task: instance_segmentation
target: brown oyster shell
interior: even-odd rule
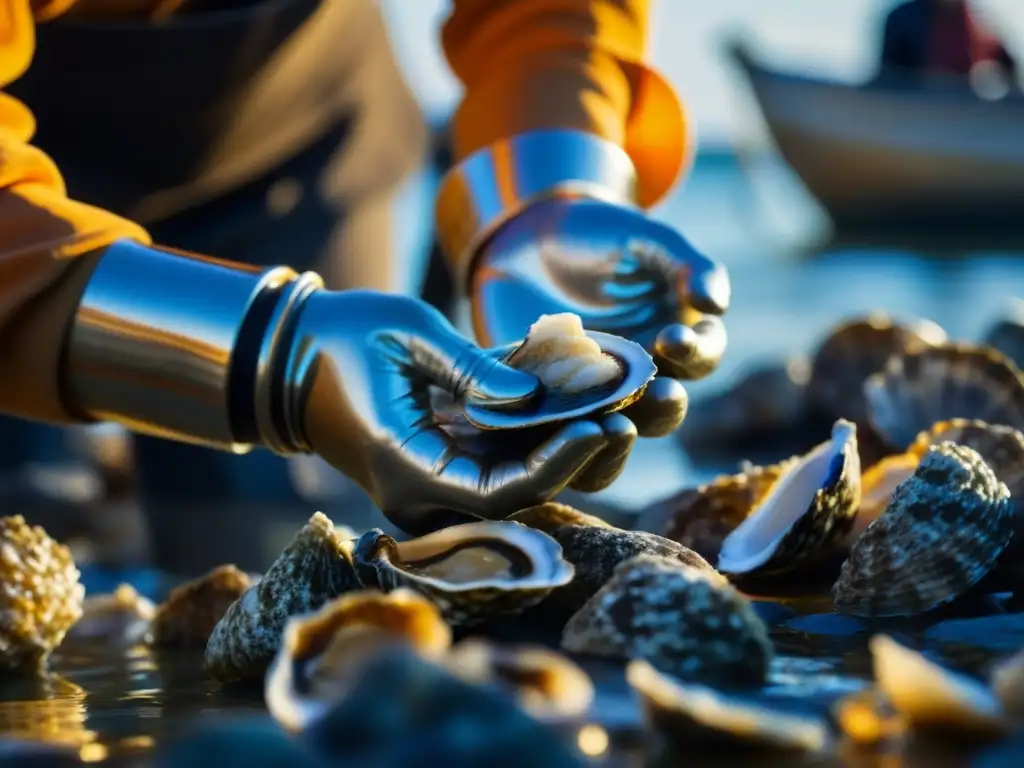
[[[87,598],[83,604],[81,617],[66,635],[66,641],[102,641],[110,645],[123,648],[132,646],[146,641],[150,633],[151,625],[156,609],[152,601],[141,595],[129,584],[122,582],[113,593]]]
[[[211,676],[224,682],[260,678],[277,653],[287,620],[292,616],[315,610],[331,599],[360,587],[352,562],[350,529],[335,529],[330,519],[318,511],[307,523],[273,563],[262,578],[231,605],[214,628],[206,647],[205,668]]]
[[[961,343],[948,343],[939,346],[916,348],[890,357],[883,371],[870,377],[864,384],[864,395],[868,402],[868,418],[875,431],[895,450],[905,450],[922,431],[927,431],[937,422],[955,419],[979,420],[1024,430],[1024,374],[1004,356],[989,348]]]
[[[180,585],[171,591],[164,602],[158,606],[152,625],[154,647],[170,649],[205,648],[214,628],[234,602],[240,598],[252,585],[252,577],[232,565],[222,565],[197,578]]]
[[[49,537],[40,526],[28,526],[21,515],[0,518],[0,667],[6,671],[32,674],[41,671],[49,654],[60,645],[65,635],[81,616],[85,590],[79,582],[80,575],[69,550]]]
[[[440,660],[451,646],[451,631],[432,602],[409,589],[398,589],[388,594],[370,590],[349,593],[327,603],[314,613],[290,618],[286,626],[279,651],[266,676],[265,698],[271,713],[284,727],[299,731],[319,718],[357,682],[367,662],[377,654],[399,646],[431,660]]]
[[[1024,650],[996,663],[990,671],[989,682],[994,692],[1009,715],[1018,719],[1024,719]]]
[[[661,671],[679,678],[714,685],[760,685],[764,682],[772,652],[765,625],[745,598],[714,571],[693,568],[664,557],[643,555],[620,564],[611,579],[569,621],[563,630],[562,647],[571,652],[623,659],[643,658]]]
[[[446,665],[453,674],[471,683],[489,685],[508,692],[523,709],[538,719],[555,721],[581,716],[589,710],[594,697],[594,687],[588,675],[566,656],[541,646],[502,647],[481,639],[471,638],[462,641],[453,647],[446,659]]]
[[[977,452],[967,447],[947,442],[929,448],[913,476],[898,487],[886,512],[870,525],[854,545],[832,589],[837,612],[866,617],[912,616],[924,613],[962,596],[994,569],[1013,533],[1014,512],[1006,486],[998,480]]]
[[[625,530],[611,526],[598,519],[558,503],[549,503],[515,513],[507,519],[542,530],[558,542],[562,549],[562,556],[574,567],[575,573],[571,582],[554,589],[541,602],[539,607],[564,622],[577,611],[613,576],[615,568],[621,563],[639,555],[647,554],[668,557],[695,568],[713,570],[712,566],[698,554],[678,543],[651,533]]]

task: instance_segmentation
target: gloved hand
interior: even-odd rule
[[[619,474],[637,435],[635,426],[621,414],[565,423],[546,429],[482,432],[457,419],[453,401],[467,396],[509,406],[530,397],[540,384],[534,376],[509,368],[498,360],[499,351],[486,352],[465,339],[434,308],[409,298],[366,291],[335,292],[320,290],[311,293],[299,313],[283,374],[286,391],[284,417],[300,435],[299,442],[360,483],[392,522],[412,535],[466,520],[465,515],[498,520],[522,508],[548,500],[568,484],[592,491],[606,486]]]

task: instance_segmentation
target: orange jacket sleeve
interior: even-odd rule
[[[0,92],[0,367],[0,412],[56,422],[73,420],[61,403],[59,368],[63,339],[98,251],[120,238],[132,238],[148,243],[148,234],[137,225],[102,210],[68,199],[61,174],[47,155],[30,144],[35,128],[33,115],[20,101]],[[0,0],[0,89],[18,78],[29,66],[34,50],[35,32],[33,12],[50,17],[71,4],[68,0]]]
[[[442,42],[450,67],[466,89],[452,126],[454,152],[460,158],[500,139],[530,130],[562,128],[589,131],[622,146],[631,157],[639,175],[639,202],[646,207],[655,203],[672,187],[686,164],[691,149],[682,107],[671,87],[644,63],[653,0],[453,0],[453,10],[444,27]]]

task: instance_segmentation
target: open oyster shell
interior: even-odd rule
[[[344,528],[336,530],[329,518],[319,512],[315,513],[269,568],[263,577],[230,606],[214,628],[206,647],[204,665],[211,676],[222,681],[237,681],[262,677],[278,650],[286,623],[291,616],[315,610],[332,598],[360,588],[351,556],[351,530]]]
[[[833,588],[836,611],[864,617],[912,616],[924,613],[963,595],[995,568],[1013,533],[1014,513],[1005,484],[1000,483],[976,451],[947,442],[929,448],[913,476],[898,487],[887,510],[871,524],[854,545]]]
[[[613,576],[615,568],[621,563],[636,556],[645,554],[669,557],[692,567],[713,570],[710,564],[696,553],[677,543],[651,533],[625,530],[611,526],[597,518],[582,513],[562,504],[549,503],[519,511],[507,519],[543,531],[556,540],[562,548],[562,556],[574,567],[575,575],[570,582],[553,590],[541,603],[540,608],[555,614],[563,621],[577,611]]]
[[[751,513],[723,541],[717,564],[718,570],[729,575],[749,577],[783,573],[827,558],[852,527],[860,503],[861,475],[855,424],[841,419],[834,424],[831,438],[795,461],[787,464],[777,480]]]
[[[574,576],[573,566],[563,558],[561,546],[547,534],[517,522],[480,522],[454,526],[409,541],[399,542],[376,528],[363,534],[355,544],[354,562],[362,584],[388,591],[401,587],[408,587],[427,596],[437,604],[448,621],[456,625],[472,624],[499,615],[515,615],[535,605],[554,589],[568,584]]]
[[[169,649],[205,648],[214,629],[232,604],[242,596],[252,585],[252,577],[232,565],[222,565],[195,579],[184,583],[172,590],[164,602],[158,606],[152,625],[154,647]]]
[[[1024,430],[1024,376],[1016,366],[1001,354],[989,348],[960,343],[948,343],[939,346],[915,348],[893,356],[887,363],[883,372],[873,375],[863,384],[870,422],[887,443],[897,450],[905,450],[918,436],[938,422],[953,419],[974,419]]]
[[[156,611],[154,604],[147,598],[141,595],[129,584],[118,585],[113,593],[100,595],[86,599],[83,604],[82,615],[66,636],[66,640],[91,641],[101,641],[114,647],[127,648],[147,641],[150,634],[151,623]]]
[[[594,697],[594,687],[588,675],[564,655],[540,646],[501,647],[480,639],[466,639],[454,646],[444,662],[453,674],[471,683],[489,685],[508,692],[524,710],[540,720],[560,721],[578,717],[588,712]]]
[[[766,628],[749,603],[718,574],[711,570],[694,568],[664,557],[642,555],[620,564],[611,579],[569,621],[563,630],[562,645],[567,651],[621,659],[643,658],[662,671],[682,679],[729,686],[763,684],[772,652]]]
[[[363,591],[346,594],[327,603],[315,613],[290,618],[286,626],[279,651],[268,671],[265,683],[265,699],[272,716],[286,728],[299,731],[317,720],[355,684],[369,660],[386,650],[401,646],[427,659],[439,660],[451,646],[451,631],[432,602],[410,590],[398,589],[386,595],[375,591]]]
[[[703,686],[678,680],[660,672],[645,660],[634,660],[628,664],[626,674],[628,682],[640,699],[648,727],[670,742],[677,742],[689,748],[712,747],[725,750],[796,752],[822,751],[830,742],[828,725],[818,718],[782,712],[748,700]]]

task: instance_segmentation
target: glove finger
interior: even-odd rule
[[[672,324],[663,329],[658,335],[654,345],[654,356],[660,370],[671,377],[691,380],[702,379],[716,369],[727,346],[727,336],[724,324],[720,318],[707,315],[692,327],[680,324]]]
[[[688,409],[688,394],[681,381],[665,376],[658,376],[648,384],[643,396],[637,401],[622,411],[623,415],[635,424],[638,435],[642,437],[660,437],[670,434],[680,427],[686,416]]]
[[[570,482],[570,487],[580,492],[593,493],[607,488],[622,474],[637,437],[637,428],[630,419],[619,413],[604,416],[599,423],[603,430],[607,441],[605,447],[592,458],[581,472]]]

